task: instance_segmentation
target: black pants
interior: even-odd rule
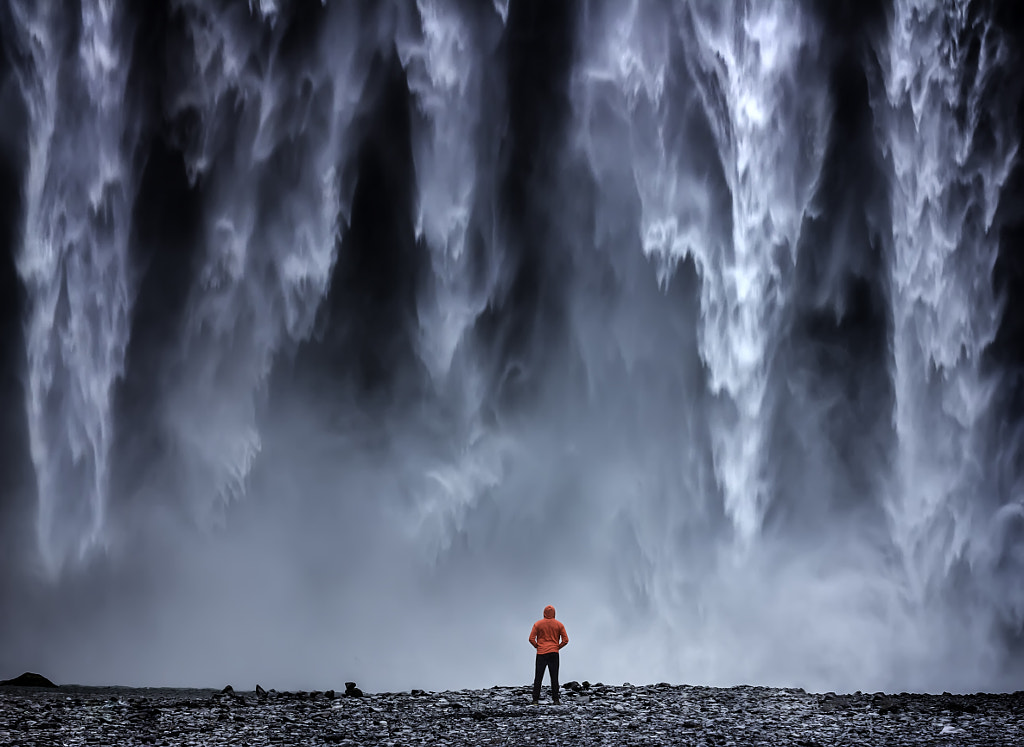
[[[538,701],[545,669],[546,667],[550,673],[551,689],[552,698],[556,700],[559,696],[558,674],[559,668],[559,652],[544,654],[538,654],[536,657],[535,677],[533,687],[533,699]]]

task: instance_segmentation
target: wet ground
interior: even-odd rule
[[[609,686],[587,683],[589,687],[563,691],[561,706],[551,704],[546,688],[540,705],[532,706],[527,688],[499,687],[474,691],[384,693],[346,696],[343,692],[258,693],[199,690],[64,687],[56,689],[0,687],[0,745],[332,745],[770,745],[1024,745],[1024,693],[960,695],[812,694],[801,690],[749,687],[723,689],[688,686]]]

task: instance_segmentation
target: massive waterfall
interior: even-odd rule
[[[1022,176],[1024,22],[1002,5],[975,0],[836,3],[789,0],[365,0],[80,0],[0,1],[0,140],[3,450],[0,498],[0,668],[45,670],[54,679],[95,683],[328,687],[350,678],[372,688],[465,687],[524,681],[531,665],[525,634],[545,604],[555,603],[573,641],[562,657],[568,679],[777,684],[822,689],[1018,689],[1024,626],[1020,319]]]

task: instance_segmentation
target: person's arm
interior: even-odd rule
[[[563,624],[560,630],[560,641],[558,646],[559,650],[563,648],[568,644],[569,640],[567,633]]]
[[[528,640],[533,647],[537,649],[539,645],[537,641],[537,628],[536,623],[533,626]]]

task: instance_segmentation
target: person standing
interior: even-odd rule
[[[555,608],[551,605],[544,607],[543,618],[534,623],[528,640],[537,651],[532,703],[538,704],[545,668],[550,672],[551,691],[554,704],[560,704],[558,679],[559,663],[559,650],[570,642],[564,625],[555,618]]]

